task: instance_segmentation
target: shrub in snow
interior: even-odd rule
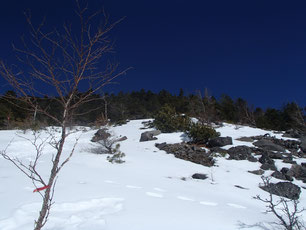
[[[120,144],[117,144],[115,148],[112,150],[114,154],[112,156],[108,156],[107,159],[110,163],[124,163],[125,161],[121,159],[126,155],[124,153],[119,150],[120,146]]]
[[[265,187],[265,191],[269,192],[268,198],[263,198],[258,195],[254,198],[262,202],[266,205],[266,212],[274,214],[278,221],[271,224],[279,228],[277,229],[292,230],[306,230],[305,224],[302,217],[302,213],[306,210],[299,207],[299,200],[298,200],[300,192],[301,192],[299,187],[289,182],[281,182],[274,184],[270,183],[270,177],[262,177],[263,182],[263,186],[261,188]],[[293,197],[287,195],[292,192],[293,190],[295,193]],[[276,201],[274,195],[282,196]],[[290,184],[289,188],[284,189],[284,185],[286,186]],[[281,194],[279,193],[284,191],[285,191],[285,194]],[[274,190],[278,187],[277,191]],[[277,186],[281,184],[281,186]]]
[[[188,137],[190,137],[194,143],[200,144],[204,144],[207,143],[210,138],[215,138],[221,135],[214,129],[208,126],[200,124],[201,123],[195,123],[197,124],[192,124],[188,132],[187,133]]]
[[[189,127],[191,122],[190,123],[190,118],[184,115],[178,115],[173,107],[172,107],[168,105],[164,105],[155,117],[155,119],[153,123],[155,127],[159,130],[164,133],[169,133],[179,131],[183,131],[188,130]]]

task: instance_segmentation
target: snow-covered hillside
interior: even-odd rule
[[[261,177],[247,171],[259,169],[260,163],[256,162],[229,160],[222,157],[216,157],[217,164],[213,167],[207,167],[179,159],[156,148],[154,144],[163,142],[172,143],[181,142],[184,137],[182,133],[162,134],[158,135],[158,140],[145,142],[139,142],[144,120],[134,120],[122,126],[109,128],[116,136],[126,136],[127,140],[121,142],[120,150],[126,154],[125,163],[121,164],[112,164],[106,160],[107,155],[97,155],[89,152],[96,144],[89,142],[96,130],[79,131],[69,136],[66,147],[66,155],[72,147],[76,138],[80,136],[79,143],[73,157],[61,172],[56,185],[55,202],[45,229],[54,230],[99,230],[103,229],[116,230],[128,229],[133,230],[167,230],[171,229],[180,230],[199,230],[208,229],[212,230],[253,229],[261,229],[268,222],[277,220],[272,214],[264,214],[265,208],[264,204],[252,198],[258,194],[265,198],[268,194],[257,186],[261,181]],[[33,193],[34,186],[30,180],[21,173],[9,162],[1,158],[0,163],[0,230],[23,230],[32,229],[40,208],[41,196],[37,193]],[[20,137],[33,138],[30,131],[24,134],[20,131],[0,131],[0,150],[6,148],[7,144],[12,141],[7,152],[25,161],[31,160],[33,146],[26,140]],[[232,136],[234,145],[251,145],[253,144],[234,140],[239,137],[262,135],[268,132],[263,130],[226,124],[222,127],[217,129],[223,136]],[[42,175],[47,176],[53,149],[47,146],[39,164]],[[203,173],[208,175],[210,179],[202,180],[195,180],[190,177],[195,173]],[[301,205],[306,204],[306,194],[304,188],[300,196]],[[283,167],[287,163],[277,162],[277,167]],[[296,185],[304,186],[301,181],[293,180]],[[294,159],[300,162],[306,162],[306,159]],[[272,171],[266,171],[265,175],[270,175]],[[41,136],[48,136],[44,131]],[[282,136],[271,132],[271,135]],[[273,181],[279,181],[273,177]],[[237,188],[240,186],[246,189]]]

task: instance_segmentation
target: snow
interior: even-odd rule
[[[267,193],[258,188],[261,178],[246,171],[259,169],[260,164],[243,161],[228,160],[218,156],[216,166],[210,168],[179,159],[156,148],[154,143],[176,143],[187,139],[183,133],[162,134],[157,136],[158,140],[146,142],[139,142],[140,134],[145,131],[141,129],[143,120],[133,120],[122,126],[110,127],[111,131],[118,136],[127,136],[128,139],[120,143],[120,150],[126,154],[125,163],[121,164],[112,164],[106,160],[107,155],[97,155],[89,152],[95,145],[89,141],[97,130],[81,131],[76,131],[67,138],[65,149],[65,155],[69,155],[69,150],[73,147],[76,138],[80,138],[74,155],[60,173],[57,183],[54,201],[50,216],[45,228],[49,230],[94,230],[99,229],[120,230],[125,229],[140,230],[173,229],[180,230],[193,229],[231,230],[244,228],[256,230],[262,229],[263,224],[277,220],[273,215],[264,213],[265,209],[264,204],[252,198],[258,194],[265,198]],[[34,187],[32,183],[9,162],[0,158],[0,230],[22,230],[33,229],[33,225],[41,205],[41,198],[39,194],[33,193]],[[7,152],[25,161],[29,161],[33,156],[33,146],[25,138],[33,140],[33,135],[29,132],[24,133],[12,130],[10,131],[0,131],[0,149],[5,149],[10,141]],[[240,137],[262,135],[269,133],[280,138],[282,134],[277,134],[263,130],[242,126],[238,127],[230,124],[226,124],[216,130],[223,136],[233,136],[233,145],[253,145],[251,143],[234,140]],[[39,163],[42,174],[46,179],[49,170],[53,149],[47,145]],[[197,180],[190,178],[193,173],[206,173],[210,179],[204,180]],[[300,200],[303,205],[306,199],[305,190],[303,188]],[[44,131],[40,134],[42,139],[48,137],[48,132]],[[58,131],[51,128],[47,131],[60,135]],[[302,182],[295,179],[294,183],[304,187]],[[277,168],[288,164],[277,162]],[[267,171],[265,175],[270,175],[272,171]],[[306,159],[297,159],[302,163]],[[235,187],[240,186],[246,189]]]

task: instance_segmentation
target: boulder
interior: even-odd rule
[[[306,167],[304,167],[300,165],[294,164],[296,165],[292,165],[289,171],[293,176],[294,177],[299,180],[302,180],[305,184],[306,182]]]
[[[288,130],[284,133],[286,134],[281,135],[284,137],[295,138],[300,138],[301,136],[300,132],[296,130],[292,129]]]
[[[259,162],[263,164],[267,164],[274,165],[274,160],[270,158],[269,154],[265,152],[263,152],[261,157],[259,158]]]
[[[227,154],[227,150],[225,149],[223,149],[219,147],[212,147],[214,148],[210,148],[210,150],[212,153],[216,153],[225,154],[223,155]]]
[[[262,164],[260,168],[263,170],[269,170],[276,171],[277,169],[275,165],[273,164],[263,163],[265,164]]]
[[[206,152],[205,149],[192,145],[186,144],[187,143],[167,144],[164,143],[160,144],[156,144],[155,146],[161,150],[163,150],[170,154],[174,154],[175,157],[181,159],[189,161],[209,167],[214,165],[214,161],[212,157],[210,156],[211,154]]]
[[[269,157],[272,159],[283,159],[284,158],[282,153],[278,152],[268,152]]]
[[[292,171],[290,171],[290,169],[286,167],[283,167],[280,171],[280,172],[290,178],[292,178],[294,175]]]
[[[217,138],[213,138],[209,140],[207,146],[211,148],[212,147],[222,147],[227,145],[231,145],[233,144],[232,141],[232,137],[215,137]]]
[[[272,173],[271,176],[278,179],[283,180],[293,181],[292,177],[288,176],[287,175],[282,173],[283,172],[276,171]]]
[[[257,175],[263,175],[264,174],[264,170],[260,169],[259,170],[247,171],[250,173]]]
[[[272,141],[264,139],[260,139],[262,140],[259,140],[253,143],[256,146],[262,148],[266,150],[272,151],[285,152],[285,148],[284,148],[281,146],[273,143]]]
[[[283,163],[296,164],[297,164],[297,162],[293,160],[286,158],[284,160],[283,158]]]
[[[208,178],[209,177],[205,174],[197,173],[193,174],[192,177],[193,179],[197,179],[204,180]]]
[[[162,149],[167,146],[167,143],[165,142],[161,143],[156,143],[155,146],[156,147],[159,149]]]
[[[255,140],[251,137],[239,137],[241,138],[237,138],[236,140],[246,142],[252,142]]]
[[[235,146],[237,147],[233,147],[228,150],[228,154],[230,155],[229,159],[240,160],[244,160],[249,159],[247,158],[251,156],[251,149],[249,147],[245,146]]]
[[[90,140],[93,142],[97,142],[103,140],[105,140],[111,136],[111,134],[107,132],[107,129],[105,128],[101,129],[99,129],[94,135],[94,137]]]
[[[258,162],[257,158],[253,157],[255,156],[249,155],[251,156],[248,156],[247,160],[251,162]]]
[[[152,130],[154,131],[147,131],[141,134],[140,141],[141,142],[149,141],[153,140],[157,140],[158,139],[154,136],[160,135],[158,134],[161,134],[161,131],[157,130]]]
[[[275,195],[287,198],[292,200],[296,200],[299,199],[299,198],[301,191],[300,187],[290,182],[279,182],[275,184],[271,183],[267,184],[269,185],[260,186],[261,189]]]
[[[303,137],[300,139],[301,141],[300,147],[303,152],[306,153],[306,137]]]
[[[126,140],[129,139],[125,136],[121,137],[116,140],[117,142],[121,142]]]

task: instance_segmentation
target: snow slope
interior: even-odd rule
[[[265,198],[267,194],[257,187],[261,180],[260,176],[254,175],[246,171],[259,169],[260,164],[246,161],[234,161],[219,157],[216,166],[210,168],[178,159],[173,156],[157,149],[153,144],[162,142],[173,143],[181,142],[184,137],[183,133],[160,134],[157,141],[139,142],[140,135],[144,130],[140,129],[144,120],[134,120],[125,125],[110,128],[113,133],[118,136],[127,136],[128,140],[122,141],[120,150],[126,154],[125,164],[111,164],[106,159],[107,155],[95,155],[89,151],[96,145],[89,141],[96,130],[79,131],[69,136],[65,150],[67,155],[75,142],[75,138],[80,137],[76,151],[72,159],[61,171],[56,187],[55,202],[45,229],[54,230],[99,230],[103,229],[116,230],[128,229],[133,230],[154,230],[158,229],[195,230],[206,229],[215,230],[250,229],[263,229],[267,222],[276,221],[272,214],[265,214],[265,205],[251,198],[258,194]],[[0,230],[22,230],[32,229],[40,207],[41,198],[39,194],[33,192],[34,186],[25,176],[15,169],[11,163],[1,158],[0,163]],[[30,132],[24,134],[19,131],[0,131],[0,149],[4,149],[10,141],[12,141],[7,151],[25,161],[30,161],[34,149],[28,141],[20,137],[33,138]],[[268,131],[246,127],[241,127],[228,124],[218,129],[222,136],[232,136],[235,145],[251,145],[251,143],[239,142],[234,139],[243,136],[252,136],[264,134]],[[47,177],[53,150],[50,146],[46,146],[45,153],[41,158],[40,169],[43,175]],[[206,180],[195,180],[190,177],[195,173],[205,173],[210,177]],[[306,203],[305,188],[301,190],[301,205]],[[47,137],[47,133],[43,131],[41,135]],[[278,163],[277,166],[282,167],[285,163]],[[242,186],[246,189],[239,188],[234,185]],[[302,185],[300,181],[293,182]],[[267,176],[272,172],[266,172]]]

